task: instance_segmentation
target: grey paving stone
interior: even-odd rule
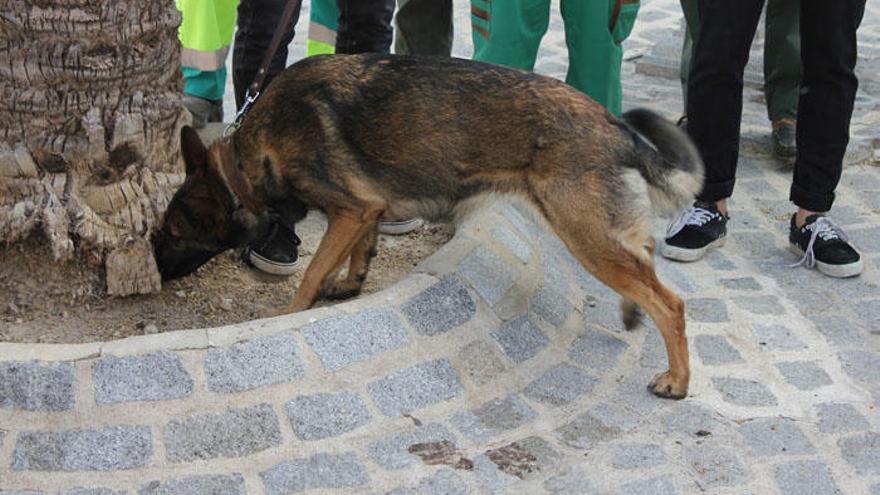
[[[615,366],[619,357],[629,347],[627,343],[603,331],[588,329],[574,341],[569,352],[569,357],[577,363],[594,370],[605,371]]]
[[[694,339],[694,343],[697,353],[704,365],[721,365],[743,361],[739,351],[728,343],[727,339],[722,336],[716,335],[697,335]]]
[[[640,443],[621,443],[609,446],[609,449],[612,457],[611,464],[615,469],[638,469],[654,467],[667,463],[667,456],[661,445]]]
[[[834,433],[851,432],[867,430],[870,426],[866,418],[862,415],[851,404],[837,403],[825,403],[821,404],[817,404],[816,408],[819,419],[818,429],[824,433]]]
[[[782,249],[776,245],[775,237],[764,232],[748,232],[738,231],[734,230],[729,236],[735,241],[738,255],[750,260],[771,260],[775,261],[785,254]],[[788,203],[785,201],[784,208],[789,209]]]
[[[499,329],[491,333],[492,337],[496,340],[510,359],[518,363],[533,357],[548,345],[548,340],[539,327],[532,322],[527,316],[520,316],[501,325]]]
[[[574,309],[572,305],[565,296],[561,295],[546,287],[540,287],[529,303],[529,314],[534,316],[555,327],[558,327],[563,324]]]
[[[302,334],[328,370],[337,371],[359,361],[365,360],[383,352],[400,347],[407,342],[407,333],[399,317],[389,309],[373,308],[353,314],[330,318],[302,327]]]
[[[597,383],[598,379],[578,368],[566,363],[562,363],[549,369],[541,376],[533,381],[523,390],[523,394],[530,399],[557,406],[569,403],[584,394],[591,392]]]
[[[778,197],[780,194],[778,190],[772,186],[769,182],[764,179],[755,179],[751,180],[737,181],[737,187],[751,195],[758,195],[763,196]]]
[[[776,296],[770,295],[758,295],[754,296],[738,296],[732,298],[735,304],[739,307],[753,314],[762,315],[776,315],[783,314],[785,310]]]
[[[833,383],[830,376],[814,362],[809,361],[777,362],[776,366],[787,382],[801,390],[813,390]]]
[[[246,491],[243,476],[237,473],[228,475],[198,475],[182,477],[164,481],[154,480],[142,486],[137,495],[245,495]]]
[[[463,391],[463,387],[459,380],[457,373],[448,360],[442,359],[422,363],[396,371],[385,377],[368,384],[368,391],[382,413],[388,416],[396,416],[449,399],[458,395]]]
[[[481,340],[477,340],[468,344],[459,351],[458,356],[461,362],[461,369],[469,378],[479,385],[486,384],[505,370],[504,364],[498,355],[500,351],[496,351],[495,346]]]
[[[101,487],[77,487],[60,491],[55,495],[126,495],[127,491],[117,490],[113,490]],[[0,493],[4,493],[1,490]]]
[[[162,351],[143,355],[120,357],[105,357],[96,361],[94,365],[95,399],[98,404],[110,404],[131,401],[149,401],[179,399],[191,395],[193,388],[193,380],[183,366],[178,356],[170,352]]]
[[[880,331],[880,299],[871,299],[854,304],[854,309],[856,313],[866,327],[874,330],[875,332]],[[877,294],[876,290],[873,294]]]
[[[413,465],[421,463],[418,457],[409,453],[409,447],[416,444],[446,441],[456,443],[456,437],[446,428],[439,424],[431,423],[413,429],[403,433],[393,435],[370,443],[367,447],[367,452],[371,459],[387,470],[398,470]]]
[[[592,479],[593,477],[589,471],[587,466],[570,466],[560,474],[547,479],[543,484],[543,488],[552,494],[575,495],[593,495],[596,491]]]
[[[839,440],[838,444],[845,460],[860,473],[876,475],[880,474],[880,433],[874,432],[867,432],[862,434],[856,435]]]
[[[616,489],[613,493],[616,495],[675,495],[679,493],[672,478],[667,476],[662,476],[630,482],[623,485]]]
[[[828,465],[817,461],[796,461],[780,464],[775,467],[775,477],[777,485],[783,495],[829,495],[842,493],[835,484]]]
[[[506,473],[485,454],[479,454],[473,460],[473,467],[472,474],[478,485],[485,491],[489,493],[495,493],[500,490],[507,488],[521,481],[520,479],[515,476]]]
[[[722,399],[726,402],[742,406],[765,407],[774,406],[778,403],[776,398],[763,383],[744,379],[724,377],[713,377],[712,382],[716,389],[721,393]]]
[[[686,448],[684,454],[685,460],[699,481],[699,485],[703,488],[726,486],[735,486],[743,484],[751,477],[745,465],[734,450],[706,445],[692,447]]]
[[[297,437],[303,440],[315,440],[333,437],[353,430],[368,423],[372,418],[363,401],[356,393],[348,392],[341,392],[299,396],[286,403],[286,411]]]
[[[19,433],[13,456],[12,469],[16,471],[107,471],[131,469],[145,466],[153,455],[151,430],[147,426],[110,426],[101,429],[91,430],[32,431]]]
[[[655,269],[659,278],[666,283],[671,283],[678,287],[685,293],[694,293],[699,291],[700,287],[695,280],[688,277],[686,273],[679,269],[678,264],[661,258],[657,258],[664,260],[655,264]]]
[[[833,344],[840,346],[851,346],[860,347],[866,345],[866,336],[867,332],[859,325],[851,319],[841,315],[829,315],[824,313],[817,315],[809,315],[808,317],[815,325],[817,330],[821,333]]]
[[[862,382],[875,383],[880,382],[880,353],[869,351],[856,350],[842,351],[837,355],[846,373],[854,379]]]
[[[260,337],[248,342],[238,343],[228,347],[209,350],[204,363],[204,368],[208,387],[211,391],[229,393],[243,391],[302,378],[305,374],[304,364],[291,334],[284,333],[272,336]]]
[[[752,325],[752,331],[756,339],[758,344],[762,349],[776,351],[788,351],[801,350],[807,347],[804,343],[797,338],[794,331],[784,326],[775,324],[765,324],[757,323]]]
[[[588,328],[604,329],[613,332],[620,332],[624,330],[621,314],[619,307],[619,298],[608,299],[606,298],[598,298],[588,294],[585,298],[583,304],[584,320]]]
[[[291,460],[280,463],[269,469],[260,473],[266,493],[270,495],[283,495],[317,489],[349,488],[366,485],[370,481],[366,468],[354,452],[339,454],[317,454],[308,458]]]
[[[724,419],[715,412],[694,403],[683,401],[674,404],[669,411],[664,417],[663,422],[667,430],[684,433],[691,435],[695,435],[699,432],[707,432],[717,434],[719,430],[724,429],[728,427]]]
[[[815,448],[794,421],[782,418],[761,418],[744,423],[737,429],[751,448],[754,454],[762,456],[810,454],[815,452]]]
[[[451,469],[440,469],[430,476],[424,478],[416,485],[412,487],[406,488],[401,487],[391,491],[386,495],[467,495],[471,492],[463,479]]]
[[[496,225],[492,231],[492,235],[495,241],[502,245],[506,249],[512,253],[518,258],[525,263],[529,261],[531,250],[528,243],[504,225]]]
[[[592,408],[572,421],[560,427],[556,431],[563,443],[571,447],[579,449],[590,449],[600,442],[611,440],[626,431],[635,427],[638,423],[637,418],[631,413],[621,408],[608,404],[601,404]]]
[[[719,280],[720,285],[725,288],[730,290],[749,291],[757,291],[763,289],[760,283],[752,277],[740,277],[738,278],[723,278]]]
[[[476,440],[486,440],[504,431],[516,428],[529,422],[536,417],[536,413],[521,399],[514,394],[503,399],[497,399],[490,401],[475,409],[454,414],[449,421],[454,427],[467,437]]]
[[[167,456],[170,462],[189,462],[220,457],[230,458],[246,456],[281,444],[281,434],[277,416],[269,403],[238,409],[228,409],[226,412],[191,416],[185,419],[171,421],[162,429]]]
[[[499,302],[504,295],[515,283],[517,271],[508,265],[498,256],[482,245],[469,254],[459,265],[459,273],[470,282],[479,295],[491,305]]]
[[[543,287],[563,295],[569,294],[571,290],[570,279],[563,267],[567,265],[583,271],[583,268],[577,260],[572,257],[568,250],[555,235],[551,235],[542,230],[538,233],[542,244],[542,266],[544,273]]]
[[[34,411],[64,411],[73,409],[75,401],[74,382],[74,371],[71,363],[43,363],[35,361],[26,362],[18,361],[0,362],[0,409],[16,409]]]
[[[458,277],[453,275],[429,287],[406,302],[401,307],[401,311],[412,326],[419,333],[425,335],[435,335],[444,333],[469,321],[476,313],[476,304],[467,289]]]
[[[870,495],[880,495],[880,483],[875,483],[877,484],[872,485],[870,489]]]
[[[686,317],[688,321],[713,323],[729,321],[728,312],[724,300],[713,298],[694,298],[686,300]]]
[[[44,492],[29,490],[6,490],[0,489],[0,495],[44,495]]]
[[[704,259],[709,267],[715,270],[722,271],[732,271],[738,269],[737,265],[724,254],[723,254],[722,250],[713,250],[708,253]]]

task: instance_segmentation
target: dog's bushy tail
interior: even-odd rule
[[[634,109],[623,114],[622,119],[627,126],[648,143],[635,146],[639,156],[635,165],[648,184],[648,194],[652,203],[661,213],[670,214],[676,210],[691,203],[703,186],[704,165],[694,144],[684,131],[654,112],[644,109]]]

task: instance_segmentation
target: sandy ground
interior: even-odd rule
[[[297,286],[326,225],[323,215],[312,213],[296,227],[302,241],[297,273],[285,279],[262,275],[242,263],[237,252],[229,251],[218,256],[191,275],[165,284],[161,292],[153,295],[119,298],[107,297],[97,271],[75,263],[54,264],[46,244],[37,238],[0,250],[0,342],[77,343],[108,340],[141,334],[225,325],[255,319],[269,306],[279,306],[288,301]],[[378,250],[365,285],[364,294],[375,292],[391,285],[403,277],[420,261],[431,254],[451,237],[453,227],[444,225],[429,225],[404,236],[380,236]]]

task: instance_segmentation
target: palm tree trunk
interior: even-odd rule
[[[51,246],[56,261],[83,260],[106,268],[107,293],[121,295],[157,291],[161,284],[148,240],[183,173],[178,153],[180,128],[189,118],[178,100],[182,87],[176,30],[180,18],[172,0],[2,0],[0,11],[0,242],[15,243],[40,230]]]

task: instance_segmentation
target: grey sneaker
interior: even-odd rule
[[[796,142],[796,121],[792,119],[779,119],[773,122],[772,127],[773,153],[779,158],[784,159],[790,159],[795,158],[797,153]]]
[[[223,116],[222,100],[209,100],[187,94],[182,95],[182,103],[192,116],[193,120],[193,128],[200,129],[205,127],[206,123],[215,122],[222,122]]]
[[[380,222],[378,229],[380,233],[391,235],[401,235],[409,233],[419,229],[424,225],[424,221],[418,217],[404,220],[396,221]]]

